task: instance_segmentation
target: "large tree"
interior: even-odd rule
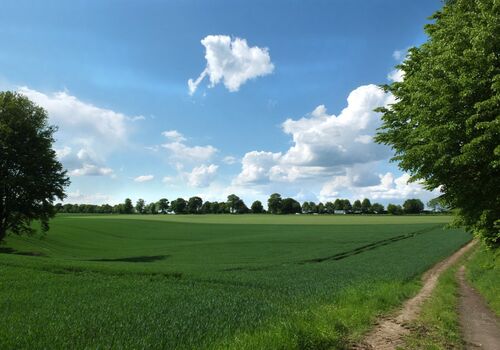
[[[279,214],[281,211],[282,202],[282,198],[280,194],[276,193],[272,193],[268,200],[268,211],[272,213],[273,214]]]
[[[32,222],[36,220],[40,221],[42,230],[47,231],[49,219],[54,216],[55,212],[53,202],[57,199],[61,200],[65,197],[64,188],[69,185],[69,180],[53,149],[55,127],[48,124],[48,117],[46,111],[22,95],[14,92],[0,92],[0,241],[4,240],[7,233],[19,234],[28,233],[33,233]]]
[[[500,6],[497,0],[451,0],[446,2],[443,8],[432,16],[434,22],[425,27],[429,40],[419,47],[410,49],[407,58],[398,68],[403,72],[404,80],[385,86],[385,90],[395,95],[395,103],[391,106],[378,109],[383,113],[383,124],[376,140],[393,147],[395,154],[394,160],[398,162],[401,168],[410,173],[412,181],[423,181],[428,190],[441,189],[443,203],[458,210],[458,223],[473,231],[490,246],[500,246],[499,221],[500,213]]]

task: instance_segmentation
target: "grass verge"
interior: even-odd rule
[[[467,270],[467,279],[472,285],[484,298],[490,307],[496,314],[498,316],[500,316],[500,250],[490,250],[483,246],[479,246],[466,264]]]
[[[410,324],[411,332],[406,338],[404,349],[410,349],[414,350],[423,349],[429,350],[452,349],[462,349],[464,345],[460,329],[458,309],[459,297],[459,288],[456,276],[458,268],[478,249],[474,248],[472,252],[467,252],[460,260],[447,270],[439,277],[438,282],[431,296],[423,305],[418,319]]]

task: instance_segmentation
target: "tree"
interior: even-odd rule
[[[187,203],[183,198],[177,198],[177,199],[171,202],[171,210],[176,214],[184,214],[186,213]]]
[[[371,207],[371,212],[375,213],[376,214],[380,214],[384,212],[384,206],[382,204],[378,203],[373,203]]]
[[[317,213],[322,214],[325,212],[325,208],[323,203],[321,202],[319,202],[317,206]]]
[[[404,202],[403,207],[404,212],[410,214],[416,214],[421,213],[424,209],[424,205],[422,201],[418,199],[409,199]]]
[[[302,211],[304,214],[308,214],[311,213],[311,208],[309,204],[309,202],[305,201],[304,203],[303,201],[302,207]]]
[[[439,196],[428,201],[427,206],[432,209],[433,212],[446,212],[450,210],[449,206],[448,208],[447,206],[445,202],[444,204],[442,200]]]
[[[388,204],[387,208],[387,212],[392,215],[399,215],[403,214],[403,210],[400,205]]]
[[[331,202],[326,202],[325,205],[325,209],[326,213],[331,214],[333,214],[335,210],[334,204]]]
[[[198,214],[201,210],[203,203],[203,199],[197,196],[195,196],[190,198],[189,199],[187,205],[187,211],[192,214]]]
[[[145,207],[145,203],[144,199],[138,199],[136,203],[136,204],[135,208],[137,213],[142,214],[144,213]]]
[[[286,198],[282,200],[281,205],[281,214],[291,214],[300,213],[301,211],[301,206],[299,202],[292,198]]]
[[[160,213],[165,214],[166,214],[169,208],[169,203],[168,199],[165,198],[161,198],[157,203],[157,209]]]
[[[132,202],[130,198],[126,198],[124,203],[123,206],[123,212],[121,213],[130,214],[133,212],[134,208]]]
[[[348,199],[344,199],[343,201],[342,199],[342,205],[343,203],[342,207],[344,211],[348,212],[352,211],[352,206],[349,200]]]
[[[500,36],[500,17],[498,13],[498,0],[455,0],[445,2],[444,7],[433,15],[435,22],[425,27],[429,40],[419,47],[410,49],[406,60],[398,67],[404,74],[404,80],[383,87],[395,96],[395,103],[388,107],[378,108],[383,114],[383,124],[375,141],[389,145],[396,151],[393,160],[398,161],[400,168],[411,175],[410,181],[422,181],[428,190],[441,189],[441,197],[446,206],[457,209],[458,216],[455,222],[473,231],[490,247],[500,247],[500,145],[500,69],[499,58]]]
[[[144,209],[144,213],[149,214],[157,214],[158,212],[157,207],[157,203],[152,202],[148,204],[147,204]]]
[[[264,209],[262,203],[259,201],[257,200],[252,203],[251,208],[252,213],[257,214],[263,213]]]
[[[356,200],[356,202],[355,200],[352,206],[352,209],[354,213],[361,213],[362,209],[361,201],[360,200]]]
[[[362,200],[361,207],[361,212],[365,214],[370,212],[371,210],[371,203],[369,199],[366,198]]]
[[[337,198],[334,202],[334,206],[335,210],[343,210],[343,201]]]
[[[65,198],[65,188],[70,182],[52,147],[54,142],[53,135],[57,128],[49,125],[46,111],[32,102],[21,94],[13,92],[0,92],[0,241],[4,240],[7,233],[19,234],[28,234],[36,232],[30,224],[34,221],[39,221],[43,232],[48,230],[49,219],[55,215],[53,203],[57,199],[61,200]]]
[[[237,195],[233,194],[230,194],[227,198],[227,205],[229,209],[230,213],[237,213],[238,208],[240,205],[240,199]]]
[[[281,208],[282,200],[281,195],[277,193],[274,193],[269,197],[268,202],[268,211],[272,213],[273,214],[278,214],[281,212]]]

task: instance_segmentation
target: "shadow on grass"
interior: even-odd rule
[[[119,262],[140,263],[145,263],[158,261],[163,260],[169,257],[169,255],[159,255],[155,256],[139,256],[135,257],[113,258],[109,258],[95,259],[89,260],[87,261],[108,262]]]
[[[42,257],[46,255],[40,252],[20,251],[18,251],[12,248],[8,247],[1,247],[0,245],[0,254],[11,254],[27,256],[31,256]]]

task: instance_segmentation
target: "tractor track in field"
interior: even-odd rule
[[[405,302],[402,308],[393,315],[381,318],[377,323],[376,327],[368,334],[362,342],[353,346],[352,350],[392,350],[404,345],[404,336],[410,333],[408,326],[409,322],[415,320],[419,314],[423,303],[430,297],[437,283],[439,276],[446,270],[455,263],[469,250],[477,243],[473,240],[467,244],[450,256],[434,266],[423,275],[423,285],[419,292],[413,297]]]

